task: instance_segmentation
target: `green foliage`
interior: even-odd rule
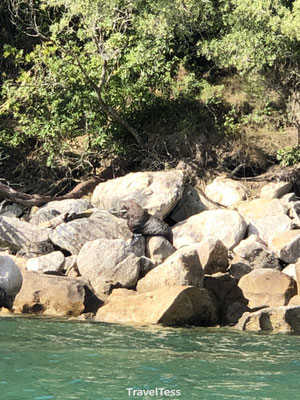
[[[291,166],[296,164],[300,162],[300,147],[295,146],[297,147],[288,147],[278,150],[276,157],[282,166]]]

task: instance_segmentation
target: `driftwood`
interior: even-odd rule
[[[6,200],[9,200],[15,203],[28,207],[38,206],[39,207],[51,201],[58,201],[68,199],[78,199],[92,191],[96,186],[99,182],[100,183],[104,178],[94,177],[84,182],[82,182],[77,185],[68,193],[64,195],[55,197],[56,196],[47,196],[36,194],[29,194],[20,192],[15,190],[7,185],[0,182],[0,197]]]

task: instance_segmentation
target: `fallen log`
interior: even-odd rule
[[[93,177],[88,180],[80,183],[75,186],[70,192],[64,195],[55,197],[56,196],[48,196],[36,194],[29,194],[17,191],[14,189],[0,182],[0,197],[11,201],[18,204],[22,205],[26,207],[31,207],[35,206],[39,207],[46,204],[51,201],[58,201],[68,199],[78,199],[91,192],[95,188],[97,184],[104,180],[103,178],[97,177]]]

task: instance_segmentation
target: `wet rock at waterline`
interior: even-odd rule
[[[184,325],[188,324],[192,325],[209,326],[215,325],[217,321],[217,314],[214,302],[208,291],[197,287],[177,286],[173,287],[166,287],[143,293],[138,293],[132,290],[120,289],[115,289],[108,298],[106,304],[98,310],[94,320],[111,323],[117,323],[154,324],[161,324],[165,326]]]
[[[11,309],[14,301],[15,297],[20,290],[22,286],[23,280],[22,275],[19,269],[11,257],[3,255],[0,255],[0,308],[3,307]]]

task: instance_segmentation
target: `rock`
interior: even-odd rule
[[[255,331],[269,331],[287,333],[300,333],[300,306],[282,306],[280,307],[270,307],[254,312],[250,313],[246,312],[239,321],[235,328],[240,330]]]
[[[173,246],[165,237],[161,236],[154,236],[152,237],[148,237],[146,241],[146,253],[145,251],[146,257],[147,257],[153,260],[156,264],[160,264],[164,262],[167,258],[173,254],[176,250]]]
[[[278,181],[276,182],[271,182],[265,185],[261,188],[260,194],[260,198],[270,199],[279,198],[280,198],[288,193],[291,188],[293,184],[290,182]]]
[[[161,324],[165,326],[183,325],[190,324],[188,325],[208,326],[215,325],[217,320],[216,309],[213,300],[205,289],[195,287],[179,286],[167,287],[149,292],[145,293],[138,293],[134,291],[122,289],[115,289],[108,299],[107,304],[100,308],[96,315],[95,320],[104,322],[113,323],[155,324]]]
[[[31,258],[26,262],[26,267],[28,271],[43,273],[52,272],[60,272],[62,269],[64,264],[65,258],[64,254],[60,251],[56,251],[49,254],[45,255],[39,257]]]
[[[188,185],[184,187],[184,191],[182,197],[170,215],[171,219],[175,222],[179,222],[184,220],[188,218],[193,215],[198,214],[208,209],[206,205],[201,201],[199,194],[196,189],[191,186],[192,185]]]
[[[296,201],[297,201],[297,197],[295,193],[293,192],[291,192],[284,195],[280,198],[280,200],[283,205],[283,206],[288,208],[289,205]]]
[[[238,211],[244,218],[248,222],[252,222],[252,221],[272,216],[276,216],[285,214],[286,210],[279,199],[255,199],[248,202],[241,203],[238,207]]]
[[[290,264],[286,266],[282,271],[282,272],[291,277],[296,281],[297,281],[295,268],[295,264]]]
[[[131,288],[136,285],[139,275],[140,266],[138,257],[134,254],[130,245],[121,239],[110,240],[104,239],[98,239],[86,243],[82,248],[78,256],[77,261],[78,269],[81,275],[89,280],[95,292],[98,296],[102,296],[102,294],[110,291],[112,287],[118,285],[127,288]]]
[[[11,309],[15,297],[20,290],[22,286],[23,278],[22,280],[22,275],[19,269],[12,258],[6,255],[1,255],[0,258],[0,308],[5,307]]]
[[[276,254],[278,258],[287,263],[295,263],[300,256],[300,229],[292,230],[278,233],[274,235],[271,239],[269,243],[269,248]]]
[[[90,217],[74,220],[66,223],[62,223],[53,230],[51,232],[50,236],[53,243],[63,249],[68,250],[72,255],[77,255],[82,247],[86,242],[101,238],[106,239],[122,239],[126,240],[131,238],[132,235],[127,226],[126,221],[121,218],[118,218],[104,210],[99,210]]]
[[[218,273],[213,275],[205,275],[204,282],[204,288],[214,295],[216,301],[218,312],[218,322],[223,325],[224,324],[235,324],[243,313],[247,310],[247,300],[245,299],[241,290],[237,284],[237,280],[228,273]]]
[[[284,232],[292,229],[292,220],[286,215],[283,214],[281,215],[265,217],[257,220],[252,220],[249,224],[248,231],[249,235],[256,235],[265,242],[268,243],[275,234],[280,232]]]
[[[231,206],[247,198],[247,194],[246,190],[239,182],[226,178],[216,177],[212,183],[206,186],[205,192],[208,197],[214,201],[226,207]]]
[[[290,300],[288,304],[290,306],[300,306],[300,296],[299,294],[294,296],[290,299]]]
[[[34,244],[38,246],[48,241],[50,232],[52,232],[48,229],[41,229],[27,222],[19,220],[18,218],[13,218],[2,216],[4,217],[0,217],[0,246],[5,247],[7,246],[14,253],[15,253],[22,249],[22,250],[27,251],[27,247]]]
[[[143,236],[138,236],[140,237],[135,237],[133,240],[132,238],[127,240],[127,241],[131,246],[131,248],[134,253],[137,257],[143,257],[145,256],[146,248],[146,238]]]
[[[150,213],[156,217],[163,219],[166,217],[178,202],[182,196],[184,187],[184,178],[182,172],[175,170],[168,170],[170,171],[144,172],[131,173],[119,178],[100,183],[95,189],[92,198],[92,204],[96,207],[102,209],[110,210],[119,208],[122,201],[134,200],[138,203]]]
[[[218,272],[225,272],[228,266],[228,250],[221,240],[212,237],[208,237],[201,242],[197,247],[197,250],[204,273],[209,275],[214,274]]]
[[[203,285],[204,272],[200,262],[197,250],[194,246],[187,246],[178,250],[164,261],[164,262],[152,270],[142,279],[137,283],[137,292],[143,292],[152,291],[160,287],[179,286],[191,286],[202,287]]]
[[[141,257],[140,258],[140,264],[139,279],[143,278],[146,274],[156,267],[158,264],[152,262],[154,261],[149,258],[143,256]]]
[[[242,291],[245,298],[249,300],[248,306],[249,308],[264,307],[277,307],[287,305],[291,297],[292,297],[297,293],[296,282],[291,278],[285,274],[279,271],[271,269],[256,269],[241,278],[238,284]]]
[[[64,258],[64,262],[62,268],[62,270],[67,276],[72,277],[76,277],[80,275],[77,266],[77,257],[76,255],[72,255]]]
[[[39,224],[50,220],[60,214],[68,213],[70,214],[75,213],[79,213],[91,208],[92,206],[90,201],[85,199],[67,199],[65,200],[57,201],[53,201],[48,203],[44,206],[39,208],[33,215],[30,220],[30,223],[35,224]]]
[[[14,204],[10,204],[4,205],[4,206],[1,212],[0,211],[1,216],[14,217],[20,217],[24,211],[25,207],[23,207],[20,205],[13,203]]]
[[[253,270],[254,269],[247,260],[237,255],[234,255],[233,260],[232,258],[228,272],[238,281],[243,276],[247,274]]]
[[[252,269],[261,268],[269,268],[274,269],[281,270],[280,264],[278,259],[273,252],[271,252],[263,241],[255,235],[251,235],[246,239],[241,241],[233,250],[234,253],[249,262],[250,266],[252,266]]]
[[[85,308],[85,289],[83,283],[77,280],[61,276],[49,275],[26,271],[22,271],[23,279],[23,285],[21,290],[16,297],[14,304],[14,309],[16,313],[37,314],[48,316],[77,316],[83,312]]]
[[[216,239],[221,240],[228,250],[229,250],[236,246],[243,238],[247,228],[247,224],[243,218],[236,211],[230,210],[209,210],[193,216],[184,221],[180,222],[173,227],[173,245],[177,248],[194,243],[198,243],[210,236]]]
[[[295,272],[296,276],[297,288],[298,295],[300,295],[300,264],[299,260],[298,260],[295,265]]]

